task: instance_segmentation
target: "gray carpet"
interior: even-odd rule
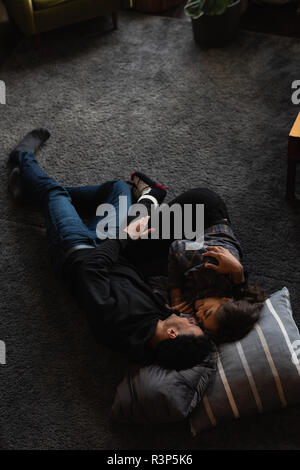
[[[9,449],[299,449],[299,409],[290,409],[269,415],[246,419],[205,433],[192,441],[186,423],[150,427],[118,426],[110,420],[110,410],[116,387],[126,368],[126,360],[94,343],[83,314],[55,279],[49,265],[43,221],[38,213],[14,207],[6,195],[7,174],[6,161],[8,151],[25,132],[39,125],[51,129],[52,137],[38,156],[43,168],[65,185],[95,184],[112,178],[126,178],[133,169],[143,169],[169,188],[169,198],[190,187],[205,185],[215,188],[227,201],[236,233],[240,238],[245,254],[245,263],[253,280],[259,281],[270,293],[286,285],[290,291],[296,320],[300,326],[299,269],[300,245],[299,212],[284,201],[287,140],[289,129],[300,108],[291,104],[291,82],[299,77],[300,45],[297,40],[254,33],[241,32],[235,44],[225,49],[204,51],[195,46],[189,21],[123,13],[118,32],[111,32],[109,18],[42,35],[42,56],[37,56],[29,40],[23,42],[6,65],[1,77],[7,84],[7,105],[0,108],[2,166],[0,199],[1,211],[1,305],[0,338],[7,344],[7,365],[0,367],[0,448]]]

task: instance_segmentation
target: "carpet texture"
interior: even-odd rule
[[[199,185],[210,186],[220,193],[227,202],[235,231],[242,243],[251,280],[261,283],[271,293],[285,285],[290,291],[296,321],[300,326],[299,267],[300,249],[299,212],[284,201],[287,140],[289,129],[300,108],[291,104],[291,82],[299,78],[300,44],[297,40],[242,31],[234,44],[224,49],[204,51],[194,44],[190,22],[167,18],[125,13],[121,15],[119,31],[112,32],[109,18],[42,35],[42,53],[38,57],[30,41],[24,40],[6,65],[1,75],[7,86],[7,105],[0,108],[1,187],[0,198],[1,214],[0,337],[7,345],[7,365],[0,365],[0,448],[5,449],[285,449],[299,449],[299,409],[289,409],[269,415],[245,419],[210,431],[192,441],[187,423],[155,427],[119,426],[110,420],[110,410],[116,388],[126,369],[126,360],[95,344],[83,314],[53,276],[48,259],[43,221],[39,213],[15,207],[6,195],[7,175],[6,160],[9,150],[24,133],[35,127],[43,126],[51,129],[53,135],[38,157],[43,168],[65,185],[96,184],[112,178],[125,178],[135,169],[145,171],[169,188],[168,200],[182,191]]]

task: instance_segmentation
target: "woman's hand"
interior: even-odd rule
[[[235,283],[239,283],[244,281],[243,267],[239,261],[233,256],[229,250],[223,247],[219,246],[207,246],[206,248],[208,251],[203,254],[203,257],[209,256],[215,258],[219,264],[215,265],[211,263],[205,263],[205,268],[212,269],[220,273],[233,275],[233,279]]]
[[[194,314],[194,310],[192,306],[188,303],[186,302],[182,302],[178,304],[171,307],[170,306],[166,304],[167,307],[173,310],[175,310],[179,312],[184,314],[188,314],[192,315]]]

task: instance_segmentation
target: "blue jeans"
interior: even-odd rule
[[[100,185],[92,186],[65,188],[54,179],[50,177],[41,169],[32,152],[19,152],[18,158],[20,167],[22,183],[27,196],[31,200],[39,201],[45,218],[50,253],[55,270],[58,275],[66,258],[77,246],[96,247],[103,241],[98,237],[96,229],[98,224],[106,215],[96,216],[97,207],[102,204],[108,203],[114,206],[116,216],[112,222],[117,230],[126,223],[128,210],[132,202],[131,188],[125,181],[110,181]],[[79,214],[79,210],[91,216],[89,222],[85,224]],[[126,207],[119,208],[119,196],[126,196]]]

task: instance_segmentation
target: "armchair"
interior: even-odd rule
[[[6,7],[9,15],[15,22],[25,35],[37,35],[42,32],[61,27],[110,13],[112,14],[114,29],[117,29],[117,11],[123,8],[123,4],[127,2],[123,0],[5,0]]]

